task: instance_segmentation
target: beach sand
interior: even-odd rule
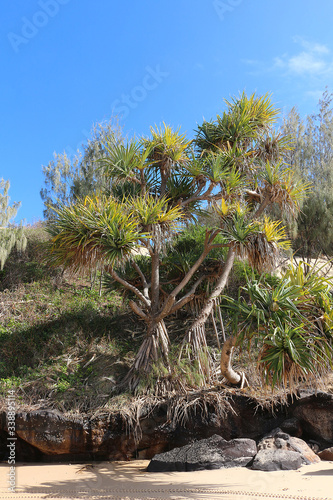
[[[8,493],[9,479],[9,465],[2,463],[0,469],[0,499],[64,499],[110,499],[114,500],[145,499],[220,499],[233,500],[238,499],[247,500],[275,498],[280,499],[333,499],[333,462],[323,461],[319,463],[305,466],[296,471],[284,471],[270,472],[254,471],[244,468],[221,469],[212,471],[149,473],[145,471],[149,461],[138,460],[129,462],[107,462],[84,464],[41,464],[19,463],[15,465],[16,483],[16,493]]]

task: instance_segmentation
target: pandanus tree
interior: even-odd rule
[[[99,195],[55,208],[48,227],[51,235],[50,259],[53,264],[60,264],[77,269],[103,264],[110,276],[134,297],[129,303],[135,314],[146,323],[146,335],[125,382],[134,390],[141,377],[149,373],[153,365],[162,364],[165,373],[169,373],[169,339],[164,319],[178,310],[193,299],[196,290],[205,277],[197,273],[205,258],[215,246],[216,230],[207,231],[201,254],[171,290],[164,291],[160,279],[160,262],[173,234],[179,232],[189,218],[193,215],[197,205],[203,200],[215,200],[212,191],[217,182],[207,173],[205,182],[199,182],[191,170],[189,151],[190,144],[186,137],[165,125],[160,129],[152,129],[152,138],[126,144],[110,145],[106,142],[105,147],[107,154],[99,165],[112,187],[111,196]],[[148,271],[142,269],[133,252],[139,248],[145,249],[150,258]],[[135,284],[117,269],[130,262],[138,278]],[[204,165],[207,172],[212,168],[207,158]]]
[[[248,277],[246,285],[240,289],[237,300],[226,296],[222,306],[230,314],[234,344],[250,346],[254,339],[259,349],[257,365],[264,382],[274,387],[279,384],[293,392],[301,379],[309,383],[312,377],[316,381],[332,369],[333,349],[332,324],[332,309],[331,282],[317,274],[318,270],[311,268],[306,276],[301,262],[295,267],[292,263],[289,270],[281,277]],[[240,375],[229,366],[230,373],[236,378]]]
[[[104,154],[99,166],[110,187],[109,192],[55,208],[49,227],[51,237],[50,256],[54,263],[80,268],[98,264],[105,267],[116,282],[131,293],[130,307],[146,325],[146,335],[125,381],[133,389],[137,386],[141,377],[149,373],[154,365],[161,364],[165,374],[170,373],[169,358],[169,341],[165,318],[191,302],[194,298],[197,290],[207,277],[202,271],[202,266],[209,255],[216,248],[225,248],[227,255],[221,272],[219,269],[207,301],[186,335],[184,346],[190,358],[199,361],[199,372],[210,382],[212,373],[204,330],[205,323],[224,288],[236,257],[249,258],[252,264],[262,268],[273,261],[279,246],[284,246],[286,238],[282,228],[272,220],[262,218],[264,210],[275,203],[297,210],[298,201],[304,191],[304,186],[296,185],[291,172],[283,163],[283,154],[290,146],[286,138],[273,133],[271,129],[277,113],[267,96],[260,98],[243,95],[227,103],[227,110],[213,122],[206,122],[200,127],[195,141],[191,143],[185,136],[165,125],[151,129],[151,137],[136,141],[116,143],[106,137],[103,146]],[[202,207],[216,214],[207,228],[202,251],[170,289],[164,289],[161,280],[161,260],[167,249],[172,252],[172,237],[181,232],[189,220],[196,221],[197,210]],[[149,265],[143,268],[135,257],[134,251],[143,247],[149,256]],[[128,263],[138,276],[136,280],[129,280],[120,268]]]
[[[213,203],[212,208],[217,216],[216,229],[223,235],[228,252],[223,268],[215,283],[200,312],[188,330],[183,343],[183,347],[188,356],[199,360],[199,368],[209,383],[214,375],[212,362],[207,345],[205,330],[205,324],[219,300],[221,294],[225,288],[236,258],[246,259],[255,268],[261,270],[273,267],[280,247],[285,248],[287,236],[280,224],[263,217],[266,211],[275,205],[279,205],[286,213],[294,214],[299,210],[300,202],[310,185],[296,180],[293,172],[284,162],[284,155],[292,147],[290,138],[275,134],[272,128],[278,112],[272,105],[268,96],[260,97],[242,95],[227,104],[227,111],[213,121],[203,123],[198,129],[195,142],[199,156],[206,158],[214,155],[223,166],[218,184],[220,191],[220,201]],[[222,372],[228,375],[228,367],[235,340],[231,338],[225,344],[222,354]],[[241,377],[236,377],[233,382],[239,382]]]

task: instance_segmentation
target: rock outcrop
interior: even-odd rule
[[[333,447],[333,397],[329,394],[307,395],[284,404],[275,405],[269,408],[258,407],[257,401],[246,396],[246,395],[226,395],[226,402],[221,411],[216,410],[216,405],[204,403],[196,406],[189,404],[186,410],[188,418],[171,422],[166,401],[151,409],[143,408],[140,415],[139,426],[130,426],[122,414],[116,412],[93,417],[87,415],[67,416],[55,410],[37,410],[29,412],[17,412],[16,417],[16,459],[26,461],[77,460],[128,460],[134,458],[151,459],[154,455],[187,445],[195,440],[210,438],[215,434],[228,441],[238,438],[246,438],[258,441],[277,427],[292,436],[299,437],[308,442],[313,441],[318,451]],[[6,415],[3,411],[0,415],[0,460],[5,460],[8,453]],[[201,397],[197,392],[193,397],[197,402]],[[187,399],[191,403],[191,394]]]
[[[208,469],[218,469],[232,467],[245,467],[250,466],[252,469],[266,471],[289,470],[296,470],[304,464],[319,463],[320,459],[302,439],[288,435],[278,428],[260,440],[257,446],[255,441],[250,439],[235,439],[228,441],[224,440],[221,436],[215,435],[208,439],[200,440],[179,448],[154,456],[146,470],[150,472],[190,471]]]

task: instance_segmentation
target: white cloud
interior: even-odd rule
[[[310,42],[299,36],[294,36],[293,39],[294,42],[299,44],[300,45],[309,52],[314,53],[319,53],[326,54],[330,53],[330,51],[328,47],[322,44],[311,42]]]
[[[315,42],[310,42],[298,36],[294,36],[292,41],[299,46],[297,51],[296,49],[293,54],[288,53],[280,54],[275,57],[270,65],[263,61],[255,60],[243,60],[243,62],[258,73],[265,74],[278,71],[283,72],[283,76],[323,77],[333,76],[333,58],[330,49],[325,45]]]
[[[290,71],[294,73],[301,74],[314,74],[323,73],[329,69],[332,63],[316,57],[315,53],[307,52],[302,52],[297,55],[292,57],[287,60],[287,65]]]
[[[311,76],[318,76],[333,73],[333,61],[330,53],[330,49],[325,45],[318,43],[308,41],[300,37],[294,37],[293,41],[305,49],[291,56],[286,54],[275,58],[274,63],[275,68],[284,68],[291,74]]]

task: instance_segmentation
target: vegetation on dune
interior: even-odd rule
[[[151,129],[150,137],[128,141],[109,124],[97,129],[80,158],[57,157],[45,168],[46,188],[41,192],[46,206],[47,224],[24,229],[29,245],[24,253],[13,249],[0,276],[2,321],[0,329],[0,375],[3,392],[11,385],[17,386],[25,403],[56,407],[66,411],[94,411],[114,405],[133,392],[162,396],[205,388],[221,388],[221,382],[260,391],[263,385],[296,391],[299,383],[317,381],[332,370],[332,298],[330,281],[300,264],[292,265],[279,276],[272,275],[283,252],[290,257],[298,240],[289,236],[295,220],[302,227],[299,211],[309,190],[311,176],[300,175],[298,166],[299,150],[293,157],[291,136],[274,130],[278,113],[268,96],[242,95],[226,102],[226,111],[198,127],[194,140],[164,124]],[[232,358],[236,346],[243,352],[233,367]],[[291,131],[294,123],[289,121],[283,132]]]

